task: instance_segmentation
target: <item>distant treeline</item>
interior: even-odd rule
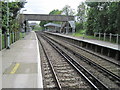
[[[118,34],[119,33],[120,35],[120,2],[88,2],[90,3],[86,3],[88,7],[87,10],[87,14],[86,29],[86,33],[91,35],[95,32],[108,33]]]

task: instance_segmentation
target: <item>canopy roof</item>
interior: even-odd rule
[[[70,25],[74,30],[75,28],[75,22],[73,21],[68,21]]]
[[[48,23],[44,25],[45,27],[52,26],[57,27],[61,27],[61,25],[60,24]]]

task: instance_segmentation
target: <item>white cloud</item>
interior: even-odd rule
[[[26,10],[27,9],[29,10],[24,13],[36,13],[43,14],[47,14],[54,9],[58,9],[61,10],[65,5],[69,5],[72,7],[70,8],[77,9],[77,5],[78,6],[80,2],[84,1],[86,0],[27,0],[27,2],[25,6]]]

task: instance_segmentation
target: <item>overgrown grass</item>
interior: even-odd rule
[[[98,37],[96,37],[84,34],[79,33],[75,33],[73,34],[72,35],[72,36],[79,37],[83,37],[89,39],[98,39]]]
[[[72,36],[78,37],[82,37],[90,39],[98,39],[98,37],[95,37],[91,35],[86,35],[85,32],[86,34],[86,30],[80,30],[77,32],[72,34]]]
[[[83,37],[89,39],[91,39],[104,41],[104,37],[102,37],[99,39],[99,37],[95,37],[91,35],[86,35],[85,32],[87,31],[83,30],[79,30],[78,32],[72,34],[72,36],[78,37],[82,37],[83,39]],[[115,38],[111,40],[111,44],[112,43],[116,43],[116,42]],[[110,42],[109,39],[109,37],[107,37],[105,41],[108,42]]]

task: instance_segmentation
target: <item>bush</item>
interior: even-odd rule
[[[76,23],[76,32],[79,32],[79,30],[83,29],[83,24],[81,23]]]

